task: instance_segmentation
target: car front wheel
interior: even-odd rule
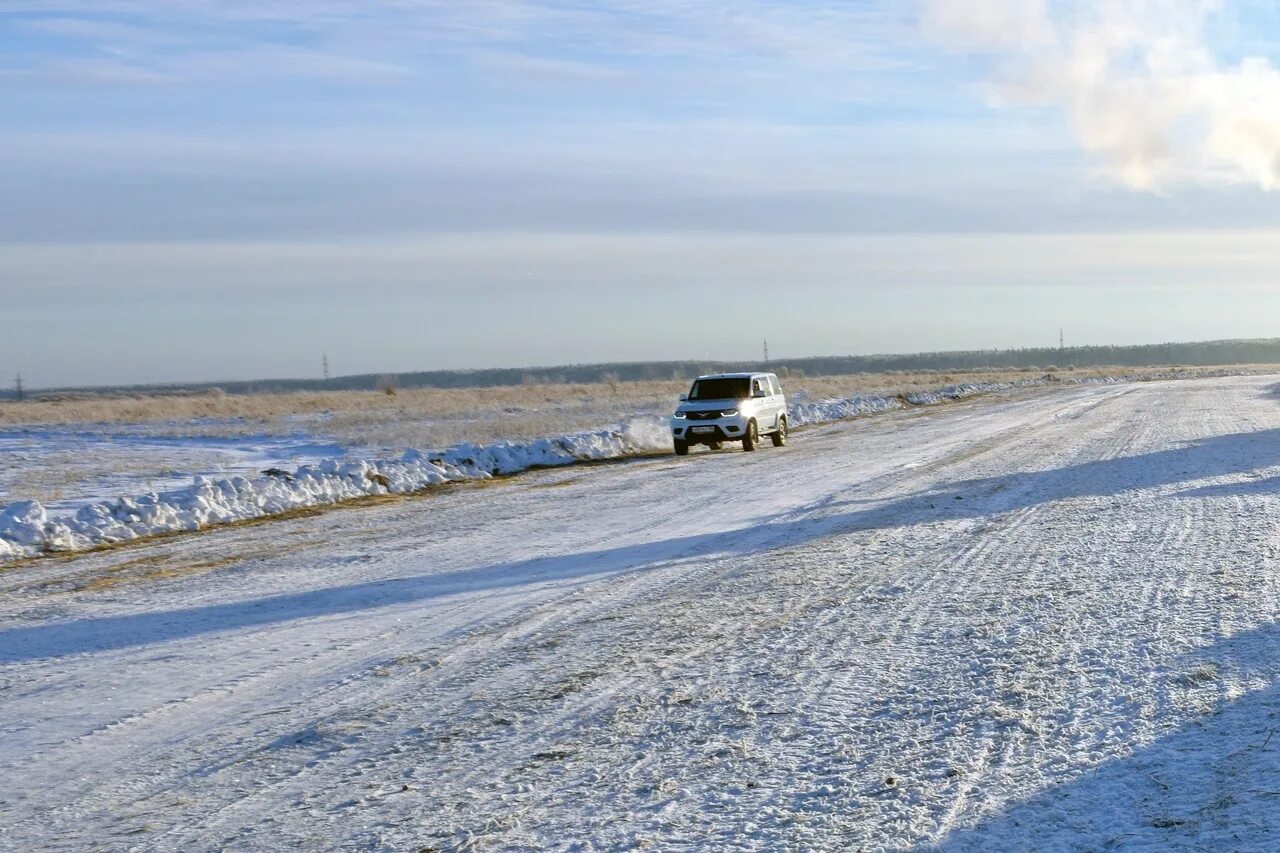
[[[743,450],[747,452],[756,451],[758,444],[758,429],[756,421],[752,420],[748,422],[747,431],[742,440]]]
[[[687,441],[677,439],[673,439],[674,451],[677,456],[686,456],[689,452],[689,445]]]
[[[787,421],[784,416],[779,421],[777,430],[771,436],[774,447],[782,447],[787,443],[788,431]]]

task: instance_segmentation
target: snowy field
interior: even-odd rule
[[[259,525],[231,527],[79,557],[55,557],[0,572],[0,845],[12,849],[612,849],[647,846],[665,849],[1275,849],[1280,828],[1280,413],[1279,376],[1025,390],[808,428],[787,447],[549,470]]]
[[[0,562],[50,552],[69,552],[372,497],[417,492],[440,484],[492,478],[532,469],[671,452],[671,437],[661,401],[648,398],[661,383],[638,383],[624,393],[579,396],[588,386],[417,391],[417,402],[388,410],[387,396],[358,393],[247,396],[230,401],[224,397],[112,398],[11,404],[0,410],[0,418],[14,423],[25,417],[44,420],[0,428],[0,504]],[[896,394],[838,396],[816,400],[803,388],[790,399],[789,424],[797,427],[1051,383],[1047,376],[1000,383],[958,384]],[[404,450],[369,442],[374,433],[433,435],[431,418],[444,414],[473,433],[473,439],[449,446],[415,443]],[[155,420],[156,415],[226,408],[284,413],[278,435],[249,431],[254,421],[241,417]],[[326,443],[337,417],[366,424],[361,441]],[[533,418],[529,409],[506,406],[496,418],[493,403],[540,400],[554,404],[549,412]],[[91,412],[111,419],[86,423],[70,419]],[[575,432],[554,432],[584,420],[593,428]],[[618,410],[646,399],[651,411]],[[822,379],[815,388],[839,380]],[[342,409],[317,409],[333,403]]]
[[[36,399],[19,404],[0,401],[0,506],[20,500],[37,500],[52,512],[65,512],[90,503],[188,486],[196,475],[211,479],[253,475],[266,468],[291,469],[333,458],[390,458],[410,448],[422,451],[441,450],[463,443],[522,441],[601,429],[673,411],[679,393],[688,389],[685,380],[450,389],[401,389],[394,395],[360,391],[238,395],[133,396]],[[785,379],[786,391],[795,403],[927,393],[946,386],[1007,384],[1036,378],[1044,371],[1031,370],[873,374]],[[1113,368],[1071,371],[1061,375],[1074,381],[1093,381],[1103,375],[1160,373],[1164,371]]]
[[[417,391],[417,403],[386,409],[388,396],[357,392],[230,398],[204,395],[166,398],[99,398],[12,403],[0,409],[0,419],[14,425],[0,428],[0,504],[0,562],[51,553],[64,553],[326,506],[355,499],[414,493],[443,484],[484,479],[540,468],[668,453],[672,447],[662,401],[650,400],[650,411],[617,410],[646,397],[664,383],[637,383],[625,392],[579,396],[588,386]],[[839,377],[815,380],[789,397],[789,425],[796,428],[989,394],[1075,384],[1115,384],[1126,379],[1115,375],[1035,376],[1012,375],[1011,381],[970,382],[896,392],[815,397],[808,390],[846,381]],[[456,422],[474,433],[470,439],[450,446],[415,442],[402,451],[393,445],[369,443],[372,433],[434,435],[429,426],[443,402]],[[492,408],[503,400],[543,399],[553,404],[551,412],[529,418],[529,410],[505,408],[498,418]],[[275,412],[282,423],[277,434],[251,432],[244,411]],[[1239,374],[1239,369],[1206,369],[1196,373],[1143,371],[1139,376],[1150,381]],[[361,442],[333,441],[333,419],[366,424]],[[220,409],[241,416],[156,420],[157,415],[197,411],[207,415]],[[585,417],[590,429],[556,433]],[[108,418],[88,423],[71,419],[91,412]]]

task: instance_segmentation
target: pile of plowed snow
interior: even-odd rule
[[[658,416],[639,417],[618,428],[523,442],[502,442],[486,446],[462,444],[437,454],[410,450],[396,460],[329,460],[290,471],[275,470],[258,476],[216,479],[196,477],[191,487],[83,506],[73,514],[51,517],[38,501],[22,501],[0,508],[0,559],[28,556],[51,551],[75,551],[162,533],[194,530],[218,524],[266,516],[373,495],[410,493],[443,483],[490,478],[531,469],[632,456],[669,447],[670,440],[665,419]]]
[[[442,483],[482,479],[538,468],[569,465],[586,461],[616,459],[670,449],[670,434],[666,418],[658,415],[640,416],[616,428],[524,442],[501,442],[485,446],[461,444],[436,454],[411,450],[395,460],[330,460],[289,471],[276,470],[256,476],[212,480],[198,475],[189,487],[83,506],[72,514],[51,516],[38,501],[22,501],[0,507],[0,560],[57,552],[77,551],[158,534],[190,530],[374,495],[412,493]],[[933,404],[980,394],[1061,382],[1057,378],[1041,377],[1011,383],[954,385],[932,391],[895,396],[856,396],[852,398],[791,402],[789,406],[793,426],[816,425],[894,409]],[[1073,385],[1133,381],[1119,376],[1064,381]],[[1142,379],[1185,377],[1174,373]]]
[[[916,392],[895,396],[872,395],[833,399],[811,402],[802,400],[790,402],[788,406],[793,426],[814,425],[896,409],[934,404],[992,392],[1010,390],[1020,387],[1048,384],[1051,380],[1042,377],[1011,383],[958,384],[926,392]]]

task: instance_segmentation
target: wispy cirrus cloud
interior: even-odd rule
[[[0,69],[0,81],[4,81],[10,86],[28,86],[38,83],[51,83],[55,85],[86,86],[123,86],[134,87],[177,82],[176,78],[153,67],[147,67],[108,56],[83,57],[50,60],[33,67],[13,67]]]
[[[79,17],[37,17],[24,22],[20,28],[28,32],[80,40],[100,45],[118,44],[147,45],[189,43],[191,39],[175,31],[127,23],[121,21]]]
[[[1243,186],[1223,192],[1224,205],[1143,198],[1081,179],[1087,163],[1044,110],[992,112],[953,96],[975,68],[936,48],[936,42],[994,58],[1001,105],[1057,106],[1073,116],[1082,143],[1127,186],[1166,187],[1181,181],[1244,180],[1249,143],[1265,162],[1267,130],[1222,122],[1228,131],[1195,139],[1203,99],[1174,98],[1178,68],[1234,68],[1214,57],[1204,34],[1216,14],[1192,0],[1072,5],[1054,0],[924,0],[920,3],[751,0],[602,0],[590,4],[557,0],[287,0],[266,4],[240,0],[13,0],[0,15],[0,28],[21,36],[0,64],[0,104],[13,119],[8,132],[12,208],[42,212],[0,222],[0,235],[9,240],[134,235],[197,237],[336,233],[352,229],[571,228],[911,231],[1080,228],[1102,217],[1124,228],[1257,220],[1262,198],[1241,203]],[[131,183],[130,202],[108,217],[91,199],[108,182]],[[1214,74],[1200,74],[1187,92],[1214,85]],[[1154,14],[1157,8],[1192,10],[1179,18]],[[1263,72],[1257,101],[1266,102],[1269,85]],[[1264,161],[1248,174],[1268,176]]]
[[[100,3],[17,0],[0,13],[0,25],[63,40],[63,51],[127,53],[141,65],[177,66],[173,48],[183,46],[207,53],[224,50],[244,69],[273,50],[283,52],[302,47],[346,65],[357,76],[362,76],[361,62],[421,68],[444,57],[475,58],[482,63],[502,55],[543,62],[542,69],[624,68],[637,62],[693,63],[734,59],[851,69],[896,63],[891,45],[910,31],[910,19],[885,0],[854,5],[814,2],[783,5],[762,1],[689,3],[672,0],[608,0],[590,5],[551,0],[477,0],[465,3],[325,0],[263,4],[237,1],[185,0],[162,4],[107,0]],[[47,58],[38,53],[25,54],[33,67]],[[263,70],[289,72],[287,65]]]
[[[147,379],[153,367],[108,365],[102,352],[170,353],[174,377],[282,371],[256,345],[310,354],[319,338],[348,340],[355,316],[382,330],[367,370],[422,366],[422,317],[483,315],[511,333],[511,350],[499,353],[465,324],[428,336],[433,365],[647,358],[698,341],[697,355],[726,357],[740,341],[753,353],[763,315],[804,352],[1004,345],[1055,339],[1059,324],[1100,341],[1230,336],[1266,330],[1261,300],[1276,267],[1275,233],[1239,230],[1280,226],[1280,209],[1255,187],[1274,184],[1275,73],[1268,62],[1280,15],[1260,30],[1230,7],[1183,0],[272,0],[8,0],[0,5],[0,110],[6,121],[0,172],[0,293],[14,321],[0,337],[0,368],[61,363],[67,381]],[[722,341],[709,341],[698,319],[733,309]],[[969,96],[977,79],[994,80],[994,110]],[[1089,180],[1090,152],[1121,185]],[[243,346],[206,334],[215,316]],[[782,290],[792,294],[785,312],[760,313]],[[1216,288],[1251,286],[1232,303]]]

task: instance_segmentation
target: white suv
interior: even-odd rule
[[[694,381],[688,394],[681,396],[681,402],[671,421],[674,449],[677,455],[686,455],[691,445],[704,444],[718,451],[726,441],[741,441],[744,451],[755,451],[761,434],[769,434],[775,447],[786,444],[789,418],[785,400],[776,375],[769,373],[732,373],[701,376]]]

